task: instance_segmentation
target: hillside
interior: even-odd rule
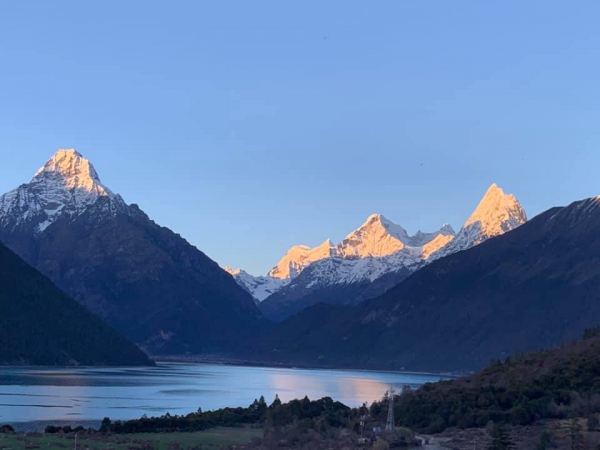
[[[0,243],[0,347],[0,364],[39,365],[149,365],[153,364],[143,352],[132,343],[61,291],[46,278]]]
[[[283,323],[262,340],[252,358],[259,360],[281,359],[292,364],[365,368],[452,371],[476,369],[485,365],[491,358],[508,356],[516,352],[550,347],[577,337],[583,329],[597,325],[600,314],[600,249],[599,229],[600,219],[600,200],[592,198],[547,211],[514,230],[466,250],[438,260],[422,268],[382,296],[353,308],[334,309],[331,313],[333,319],[318,326],[309,326],[316,312],[308,310]],[[318,309],[318,315],[327,316],[327,305]]]
[[[335,266],[340,263],[333,259],[315,263],[307,268],[294,280],[290,286],[298,288],[283,288],[269,296],[266,300],[259,304],[259,308],[268,319],[277,322],[281,322],[310,307],[320,303],[350,305],[355,305],[378,296],[395,286],[408,277],[412,271],[404,267],[400,267],[398,271],[386,273],[372,281],[365,280],[349,283],[330,284],[326,283],[313,283],[318,276],[313,276],[313,272],[322,270],[324,266]]]
[[[597,396],[600,383],[600,339],[597,328],[582,340],[573,342],[555,349],[519,355],[502,361],[496,361],[480,372],[471,376],[454,380],[427,384],[415,391],[405,393],[399,397],[395,410],[399,424],[427,432],[438,432],[448,427],[484,427],[490,421],[524,425],[540,419],[563,419],[573,416],[578,417],[600,412]]]

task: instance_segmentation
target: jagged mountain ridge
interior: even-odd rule
[[[360,281],[373,281],[389,271],[399,270],[403,267],[415,265],[447,244],[453,237],[455,233],[450,225],[444,224],[440,230],[430,233],[418,232],[411,236],[401,227],[380,214],[373,214],[367,218],[364,224],[349,234],[336,246],[329,240],[314,248],[306,246],[293,246],[274,268],[265,276],[254,277],[241,269],[226,268],[242,286],[260,302],[289,285],[309,267],[319,265],[322,269],[314,271],[315,276],[311,279],[315,284],[323,282],[330,284],[352,283]],[[333,266],[340,268],[332,271]],[[328,276],[336,272],[335,276]]]
[[[253,345],[246,358],[266,363],[276,357],[279,363],[309,366],[399,370],[449,371],[472,370],[483,366],[492,358],[503,358],[515,353],[553,346],[578,337],[585,328],[598,326],[600,311],[600,233],[600,197],[595,197],[548,210],[515,229],[468,249],[433,261],[384,294],[354,307],[323,304],[313,306],[290,318]]]
[[[178,235],[154,222],[135,204],[129,205],[119,196],[102,184],[92,164],[76,151],[71,149],[58,151],[35,175],[32,181],[0,197],[0,240],[48,277],[58,286],[116,328],[154,354],[214,353],[228,348],[264,327],[265,322],[250,295],[213,261]]]
[[[410,274],[429,262],[473,246],[518,227],[527,220],[525,211],[513,195],[505,193],[494,183],[487,191],[474,211],[457,234],[449,224],[432,233],[417,232],[414,236],[410,236],[405,229],[379,214],[372,214],[362,226],[350,234],[330,252],[330,257],[324,257],[305,265],[296,275],[275,283],[269,276],[260,278],[260,283],[269,288],[260,292],[263,300],[259,307],[269,319],[280,321],[318,302],[354,304],[376,297],[402,281]],[[251,287],[255,279],[245,273],[245,280],[236,275],[237,281],[246,287],[249,292],[257,292]]]

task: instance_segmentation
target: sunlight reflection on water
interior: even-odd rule
[[[440,376],[432,375],[330,370],[310,370],[246,367],[200,364],[174,364],[170,363],[151,368],[70,368],[64,369],[0,368],[0,423],[47,420],[100,420],[106,416],[116,419],[138,418],[143,415],[182,414],[195,411],[200,407],[205,410],[229,406],[246,406],[263,394],[269,404],[277,393],[283,401],[306,396],[313,399],[329,396],[352,407],[379,399],[390,385],[401,388],[405,383],[415,387],[427,382],[440,380]]]

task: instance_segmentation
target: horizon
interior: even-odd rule
[[[446,221],[457,231],[492,182],[516,196],[531,218],[545,210],[599,194],[595,170],[600,162],[597,107],[600,98],[598,53],[600,35],[595,22],[600,6],[591,2],[576,9],[544,4],[508,2],[501,6],[467,4],[408,5],[389,2],[365,8],[358,3],[283,5],[267,2],[249,5],[146,4],[142,11],[133,5],[81,5],[67,2],[54,5],[38,3],[0,6],[0,38],[12,45],[0,48],[0,56],[12,65],[0,75],[2,99],[0,130],[4,164],[11,169],[0,180],[0,193],[5,193],[28,181],[58,147],[74,147],[94,164],[104,184],[131,203],[136,203],[158,223],[178,232],[222,266],[239,267],[255,275],[264,275],[294,245],[316,246],[328,238],[337,243],[373,213],[381,213],[410,232],[436,230]]]

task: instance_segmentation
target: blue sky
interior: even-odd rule
[[[256,274],[266,272],[292,244],[317,245],[328,237],[336,242],[363,222],[370,213],[379,212],[411,231],[432,230],[449,221],[457,230],[493,181],[517,196],[531,216],[551,207],[600,193],[600,134],[600,2],[509,1],[505,2],[364,2],[360,1],[304,2],[181,2],[0,2],[0,193],[28,180],[58,147],[75,147],[93,162],[105,184],[142,208],[158,222],[178,232],[223,265],[240,266]]]

